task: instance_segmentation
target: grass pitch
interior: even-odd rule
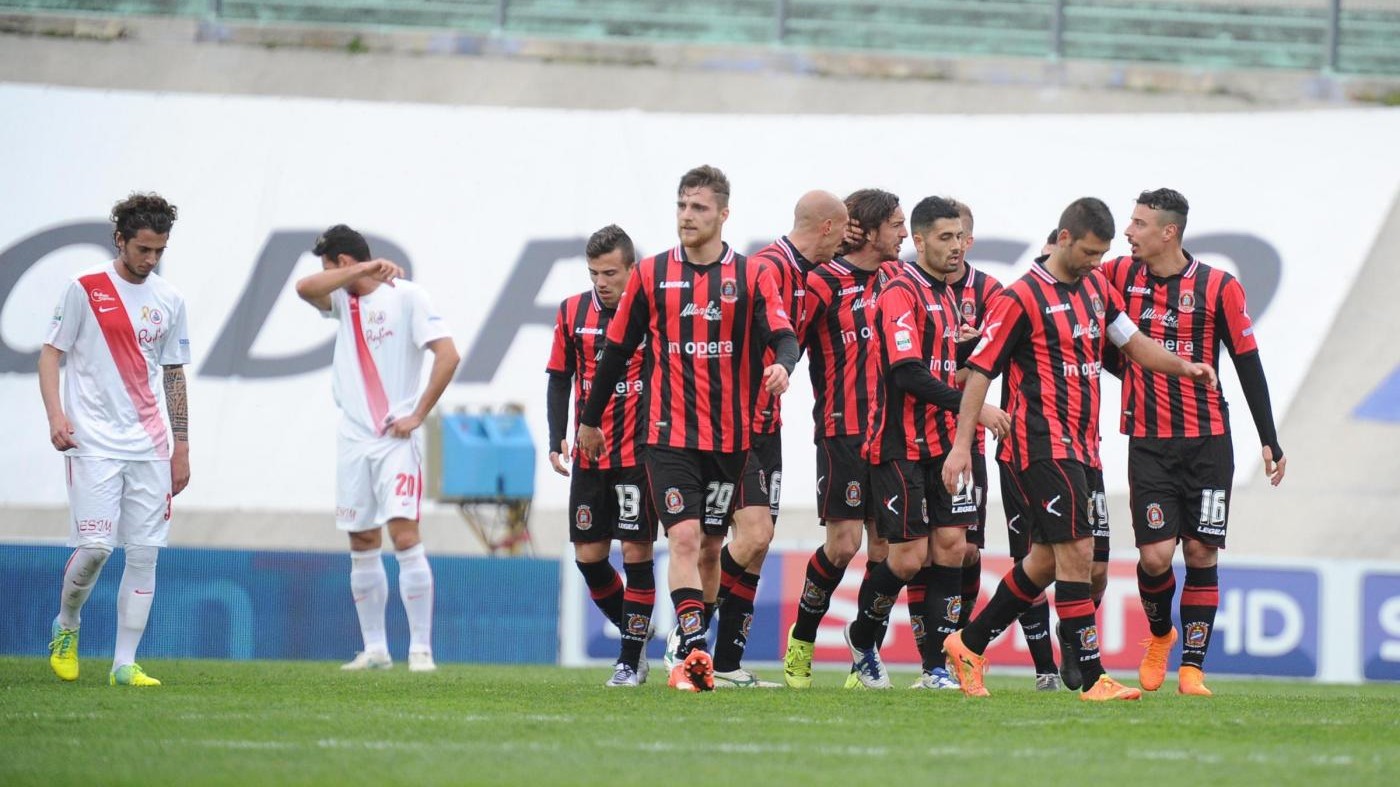
[[[990,677],[991,699],[970,701],[957,692],[849,691],[839,688],[843,675],[819,671],[814,690],[729,691],[697,695],[666,690],[662,674],[639,690],[605,689],[606,669],[445,665],[433,675],[411,674],[402,663],[389,672],[346,674],[327,662],[149,661],[143,665],[166,685],[142,690],[106,686],[107,659],[85,658],[81,680],[69,685],[55,680],[43,658],[0,658],[0,785],[491,784],[651,784],[770,785],[1067,784],[1393,785],[1400,784],[1400,685],[1324,686],[1300,683],[1210,680],[1217,697],[1205,700],[1177,696],[1173,681],[1139,703],[1087,704],[1071,693],[1035,694],[1026,676]],[[908,685],[915,675],[896,673],[897,685]]]

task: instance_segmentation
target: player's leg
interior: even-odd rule
[[[946,637],[956,630],[963,613],[962,565],[968,550],[967,528],[977,524],[977,484],[951,495],[941,483],[943,462],[941,458],[924,464],[926,497],[931,528],[931,555],[928,571],[929,583],[924,606],[925,646],[921,651],[924,671],[916,688],[958,688],[946,668],[943,648]]]
[[[985,453],[973,453],[974,492],[977,509],[977,523],[966,530],[966,549],[962,560],[960,617],[958,628],[964,627],[974,612],[981,590],[981,554],[985,546],[987,515],[988,468]]]
[[[74,548],[65,567],[58,613],[52,625],[50,649],[50,667],[60,679],[71,681],[79,677],[78,644],[82,610],[116,544],[116,525],[121,515],[122,463],[118,460],[93,457],[65,457],[66,480],[71,512],[68,545]]]
[[[625,586],[621,577],[609,560],[610,548],[616,522],[620,511],[618,495],[622,493],[613,482],[616,471],[593,469],[575,469],[571,478],[569,509],[572,513],[569,536],[574,549],[575,563],[588,588],[591,599],[607,620],[621,632],[624,628],[623,611]]]
[[[1034,664],[1037,688],[1046,691],[1058,690],[1061,680],[1055,660],[1051,637],[1049,606],[1045,595],[1042,591],[1018,618],[1023,636]],[[997,460],[1004,513],[1007,524],[1009,554],[1014,562],[1020,562],[1028,556],[1031,546],[1030,534],[1034,513],[1029,506],[1027,498],[1010,466],[1003,461]],[[993,640],[1002,632],[993,632]]]
[[[652,617],[655,603],[654,544],[657,534],[657,521],[652,505],[644,467],[630,467],[613,471],[612,488],[617,503],[613,534],[621,543],[626,584],[622,600],[620,653],[609,686],[637,686],[645,682],[650,672],[644,652],[652,631]]]
[[[146,675],[136,660],[136,652],[148,623],[156,588],[156,566],[159,549],[167,544],[172,507],[171,467],[168,461],[125,462],[122,473],[123,489],[118,535],[125,552],[125,564],[117,598],[117,627],[112,670],[108,681],[114,685],[149,686],[160,685],[159,681]]]
[[[754,435],[737,495],[739,509],[734,511],[732,537],[721,557],[721,579],[719,618],[715,651],[716,686],[776,687],[780,684],[763,681],[740,666],[754,616],[756,597],[762,566],[773,538],[780,504],[782,471],[781,440],[778,434]]]
[[[1026,611],[1054,578],[1055,560],[1053,549],[1049,545],[1036,541],[1031,547],[1025,558],[1017,562],[1003,578],[987,605],[974,615],[965,628],[950,635],[944,640],[944,650],[962,691],[969,696],[988,696],[982,681],[986,661],[983,655],[996,633],[1002,631]]]
[[[1186,566],[1185,579],[1180,602],[1180,614],[1183,636],[1182,661],[1178,676],[1180,693],[1199,696],[1210,696],[1212,692],[1204,685],[1204,662],[1208,650],[1219,600],[1218,562],[1219,550],[1225,547],[1234,468],[1233,451],[1230,434],[1194,439],[1190,484],[1200,507],[1198,517],[1183,523],[1183,548]]]
[[[386,522],[399,568],[398,579],[400,598],[405,610],[410,632],[409,669],[415,672],[431,672],[437,670],[432,655],[432,631],[434,596],[434,579],[420,534],[422,479],[419,433],[407,439],[388,439],[381,442],[381,450],[377,455],[378,468],[375,493],[380,509],[375,520]]]
[[[1185,471],[1180,462],[1178,441],[1152,438],[1130,438],[1128,471],[1134,535],[1139,554],[1137,581],[1142,607],[1149,623],[1150,637],[1143,643],[1145,651],[1139,666],[1139,681],[1143,690],[1156,691],[1164,681],[1169,655],[1179,636],[1172,619],[1172,607],[1177,585],[1172,565],[1184,518],[1177,474]]]
[[[387,646],[385,627],[385,611],[388,595],[388,581],[382,558],[382,523],[376,522],[377,510],[370,456],[363,442],[343,439],[338,441],[337,458],[336,528],[348,534],[351,550],[350,589],[360,627],[364,649],[351,661],[341,666],[346,670],[386,669],[392,666]]]

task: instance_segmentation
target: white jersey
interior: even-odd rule
[[[342,413],[341,434],[354,439],[369,439],[381,436],[391,421],[411,414],[420,400],[422,367],[426,344],[450,335],[443,321],[433,310],[425,291],[414,283],[400,279],[391,286],[383,283],[367,296],[353,296],[342,288],[331,292],[331,310],[322,314],[338,321],[338,325],[332,370],[335,398]]]
[[[163,387],[163,366],[186,365],[190,359],[185,300],[167,280],[152,272],[142,284],[131,284],[116,274],[115,261],[84,271],[70,282],[57,306],[45,342],[67,355],[63,392],[63,409],[73,427],[77,448],[67,450],[68,455],[133,460],[170,459],[172,446]]]

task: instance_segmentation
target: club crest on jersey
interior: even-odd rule
[[[648,616],[637,614],[629,614],[626,625],[627,632],[631,635],[637,637],[645,637],[650,625],[650,620]]]
[[[862,495],[860,482],[855,481],[848,482],[845,494],[845,502],[848,507],[857,508],[862,505]]]
[[[828,592],[817,586],[809,580],[805,580],[804,586],[801,598],[803,603],[813,607],[823,606],[827,603],[829,596]]]
[[[1094,293],[1091,297],[1091,303],[1094,313],[1099,316],[1103,316],[1105,313],[1105,309],[1104,304],[1100,296]]]
[[[1146,509],[1146,515],[1147,523],[1149,528],[1155,530],[1161,529],[1165,524],[1165,516],[1162,507],[1157,503],[1150,503]]]
[[[1185,314],[1193,312],[1196,305],[1195,293],[1191,291],[1183,291],[1180,295],[1178,301],[1178,312]]]
[[[945,598],[945,615],[948,621],[958,621],[961,616],[961,596],[953,596]]]
[[[665,491],[664,498],[667,513],[674,515],[679,514],[684,510],[684,499],[682,495],[676,487],[670,487]]]
[[[1185,628],[1185,634],[1184,647],[1196,649],[1201,649],[1205,647],[1208,639],[1209,629],[1209,624],[1200,621],[1188,624]]]
[[[969,323],[975,322],[976,316],[976,305],[974,300],[966,299],[961,302],[960,310],[963,317]]]
[[[723,302],[730,303],[735,303],[738,299],[738,291],[736,279],[723,279],[721,285],[720,297]]]
[[[1080,647],[1084,650],[1096,650],[1099,646],[1099,636],[1096,626],[1089,626],[1080,632]]]
[[[585,531],[591,529],[593,522],[593,517],[590,506],[586,505],[579,505],[576,510],[575,519],[575,525],[578,530]]]
[[[143,306],[141,310],[141,317],[143,321],[151,323],[152,325],[159,326],[163,320],[163,315],[159,310],[148,306]]]
[[[678,621],[681,629],[684,634],[691,635],[698,633],[702,627],[701,613],[694,611],[687,611],[679,616]]]

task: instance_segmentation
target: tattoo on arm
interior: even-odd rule
[[[186,380],[181,366],[165,367],[163,381],[168,413],[175,442],[188,442],[188,408],[187,403]]]

